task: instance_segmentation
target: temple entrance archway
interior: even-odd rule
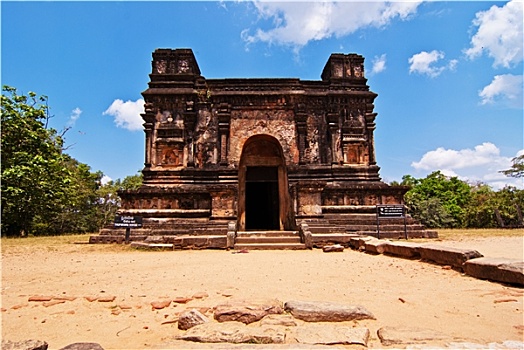
[[[247,230],[290,230],[294,228],[294,217],[291,204],[288,187],[287,170],[281,145],[274,137],[267,135],[257,135],[248,139],[244,144],[239,166],[239,176],[238,229],[242,231]]]

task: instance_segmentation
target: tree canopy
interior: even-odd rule
[[[486,184],[469,184],[456,177],[447,177],[438,170],[421,179],[417,179],[409,175],[404,176],[401,184],[412,187],[405,195],[405,203],[411,215],[426,226],[432,228],[443,228],[464,227],[481,228],[504,227],[519,227],[523,226],[522,213],[524,206],[524,191],[511,186],[495,191]]]
[[[2,196],[1,201],[1,228],[2,236],[10,236],[94,232],[111,221],[120,203],[117,194],[118,188],[138,188],[141,184],[141,175],[128,176],[123,180],[112,181],[107,184],[101,184],[103,173],[93,172],[89,166],[78,161],[64,152],[64,138],[54,129],[48,127],[49,109],[46,96],[38,96],[32,92],[20,96],[15,88],[3,85],[1,100],[1,171],[0,175]]]

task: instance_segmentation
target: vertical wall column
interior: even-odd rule
[[[220,104],[217,109],[218,124],[219,134],[219,164],[223,166],[228,166],[229,140],[230,124],[231,116],[230,106],[227,104]]]
[[[299,164],[301,165],[305,164],[305,154],[307,135],[307,115],[305,112],[303,104],[299,104],[295,112],[295,120],[297,131],[298,144],[299,156]]]
[[[340,140],[340,136],[338,131],[339,129],[339,117],[338,113],[331,112],[327,114],[327,120],[328,126],[331,136],[331,164],[339,164],[339,156]]]

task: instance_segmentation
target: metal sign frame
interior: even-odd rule
[[[380,220],[383,219],[402,218],[404,225],[404,236],[407,241],[408,237],[407,233],[406,214],[406,207],[403,205],[376,205],[377,229],[377,238],[381,239],[380,238]]]
[[[116,215],[114,221],[114,227],[117,228],[124,228],[126,229],[125,238],[125,242],[129,244],[130,236],[130,229],[133,228],[140,228],[143,226],[142,223],[142,217],[140,216],[134,216]]]

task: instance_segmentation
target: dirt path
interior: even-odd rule
[[[475,279],[431,264],[379,255],[375,256],[348,250],[341,253],[323,253],[319,250],[307,251],[253,251],[243,254],[234,254],[230,251],[194,251],[158,252],[128,251],[120,252],[100,251],[84,245],[69,245],[51,249],[14,248],[3,251],[2,260],[2,338],[11,340],[38,339],[47,341],[53,350],[75,342],[97,342],[107,349],[165,348],[180,331],[175,323],[170,323],[183,309],[196,307],[209,308],[232,299],[247,299],[276,298],[283,302],[294,299],[328,301],[366,306],[378,319],[348,323],[369,328],[371,332],[369,348],[383,348],[377,337],[377,329],[386,326],[405,326],[432,329],[463,340],[483,344],[508,340],[523,341],[523,289]],[[515,257],[522,256],[522,237],[478,240],[474,248],[487,255],[498,252]],[[201,292],[207,293],[208,297],[192,300],[185,304],[172,303],[168,308],[153,311],[149,303],[159,300],[189,297]],[[43,302],[29,302],[28,298],[34,295],[73,297],[77,299],[46,307]],[[88,296],[116,296],[113,302],[87,301]]]

